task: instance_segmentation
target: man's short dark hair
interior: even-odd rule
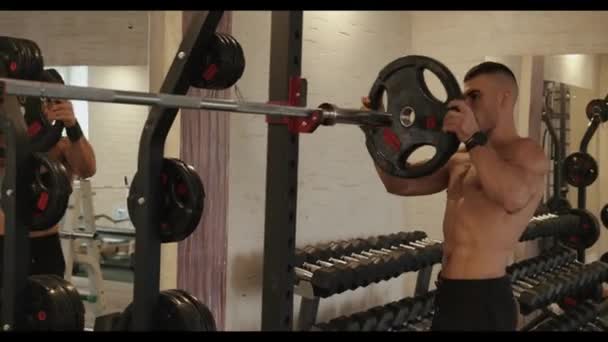
[[[488,61],[479,64],[470,69],[465,75],[464,80],[466,82],[480,75],[487,74],[501,74],[508,77],[512,79],[517,86],[517,81],[515,76],[511,70],[505,65],[500,63]]]

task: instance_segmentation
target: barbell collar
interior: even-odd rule
[[[307,118],[320,111],[323,125],[347,124],[381,126],[389,126],[391,122],[391,114],[384,112],[366,111],[340,108],[326,103],[315,109],[308,108],[262,103],[217,99],[209,99],[183,95],[129,91],[102,88],[67,85],[35,81],[29,81],[4,78],[0,78],[0,82],[4,95],[26,96],[46,98],[79,100],[84,101],[155,106],[174,108],[201,109],[230,112]]]

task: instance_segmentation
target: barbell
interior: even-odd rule
[[[340,108],[330,103],[324,103],[316,108],[308,108],[275,104],[218,99],[200,98],[194,96],[130,91],[68,85],[38,81],[9,78],[0,78],[0,96],[10,95],[137,105],[159,106],[169,108],[202,109],[235,113],[258,114],[297,120],[301,132],[313,132],[319,126],[332,126],[338,124],[358,125],[365,132],[367,149],[378,166],[391,175],[406,178],[416,178],[431,174],[446,163],[457,150],[460,143],[454,134],[441,131],[443,119],[448,110],[446,103],[462,96],[458,82],[448,68],[436,60],[425,56],[411,55],[396,59],[382,69],[372,86],[369,95],[371,106],[370,110]],[[427,69],[436,75],[446,90],[447,98],[444,102],[433,96],[425,82],[423,73]],[[432,158],[424,163],[409,164],[408,160],[415,150],[427,145],[434,146],[436,153]],[[387,104],[381,103],[384,92],[387,96]],[[386,111],[380,110],[386,104]]]

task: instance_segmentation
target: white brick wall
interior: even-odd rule
[[[126,175],[130,185],[137,167],[137,155],[140,137],[143,126],[148,114],[149,107],[120,104],[89,102],[89,132],[90,140],[95,152],[97,163],[97,174],[91,178],[93,187],[124,187],[124,179]],[[114,67],[89,67],[89,86],[93,87],[110,88],[122,90],[147,91],[149,86],[148,68],[144,66],[118,66]],[[113,209],[117,207],[126,207],[126,192],[122,189],[97,189],[94,203],[97,214],[105,213],[111,216]]]
[[[148,12],[144,11],[0,11],[0,30],[2,36],[20,37],[34,40],[42,50],[46,65],[147,65]]]

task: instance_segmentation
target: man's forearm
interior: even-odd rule
[[[509,211],[515,211],[519,209],[528,202],[531,195],[524,172],[518,167],[508,163],[498,155],[496,151],[490,147],[486,146],[479,146],[469,151],[471,159],[479,178],[484,192],[490,199],[502,206]]]
[[[88,178],[93,176],[96,171],[96,162],[94,152],[89,142],[83,137],[82,137],[76,141],[70,143],[65,153],[66,158],[72,169],[77,175],[83,178]]]

